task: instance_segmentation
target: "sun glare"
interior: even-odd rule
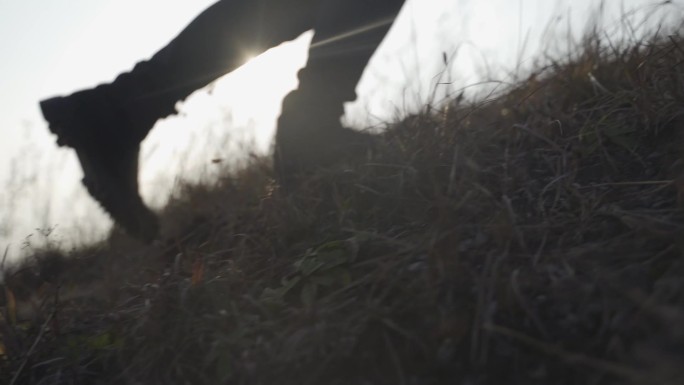
[[[288,92],[297,86],[297,80],[296,76],[298,69],[304,66],[306,58],[306,48],[310,40],[310,36],[305,35],[293,42],[282,45],[257,56],[248,56],[245,64],[208,87],[210,98],[202,98],[202,102],[192,106],[193,111],[187,110],[186,112],[204,116],[212,110],[219,110],[228,111],[234,125],[254,124],[257,136],[267,136],[271,134],[272,128],[279,110],[282,99]]]
[[[235,100],[234,113],[238,116],[257,120],[265,111],[279,108],[280,99],[290,90],[296,87],[296,75],[297,69],[304,65],[305,54],[301,48],[301,44],[290,45],[271,50],[261,55],[249,58],[245,65],[239,69],[232,75],[231,83],[231,89],[226,91],[234,94]]]
[[[276,121],[284,96],[297,86],[297,70],[305,65],[307,47],[311,39],[311,34],[306,34],[295,41],[282,45],[250,59],[242,66],[203,89],[198,91],[179,104],[179,115],[160,121],[143,144],[142,190],[145,196],[158,196],[159,191],[169,191],[169,185],[181,173],[191,179],[197,176],[197,171],[211,167],[213,159],[229,160],[235,156],[242,143],[246,142],[253,146],[252,150],[263,153],[269,149],[272,143]]]

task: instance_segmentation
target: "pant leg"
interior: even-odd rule
[[[339,118],[343,112],[341,104],[356,99],[355,89],[370,59],[387,34],[403,5],[405,0],[324,0],[319,7],[315,24],[315,35],[309,51],[309,58],[306,66],[299,74],[301,89],[305,91],[312,88],[320,89],[326,103],[334,104]]]
[[[249,56],[259,54],[267,49],[294,38],[313,28],[317,0],[221,0],[211,6],[198,16],[174,39],[150,59],[137,64],[131,72],[120,75],[113,83],[115,91],[119,93],[124,104],[134,118],[138,115],[151,115],[154,120],[175,113],[175,103],[221,76],[241,66]]]
[[[369,61],[389,30],[403,5],[405,0],[320,0],[316,14],[315,35],[310,48],[307,64],[298,74],[300,83],[298,88],[285,97],[276,135],[276,156],[275,163],[279,173],[287,173],[289,168],[297,168],[303,163],[312,162],[307,157],[307,152],[314,153],[310,158],[324,153],[329,154],[334,149],[321,147],[333,147],[341,144],[333,138],[320,137],[328,133],[332,135],[341,130],[340,118],[344,111],[344,103],[356,99],[356,87]]]

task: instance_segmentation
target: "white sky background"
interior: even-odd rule
[[[17,250],[24,238],[36,228],[56,227],[64,242],[100,237],[110,224],[80,186],[80,170],[71,151],[57,149],[40,115],[37,103],[42,98],[68,93],[112,80],[116,75],[156,52],[214,0],[0,0],[0,187],[0,249],[11,243]],[[435,77],[443,67],[442,52],[453,58],[451,75],[457,87],[476,82],[484,68],[511,70],[519,63],[529,66],[541,46],[552,44],[565,37],[565,27],[570,26],[579,35],[599,1],[588,0],[409,0],[395,28],[368,70],[359,88],[360,100],[348,107],[347,119],[358,127],[373,126],[412,110],[425,101],[433,86]],[[213,85],[213,92],[200,91],[183,103],[180,116],[160,121],[144,144],[141,177],[145,200],[162,203],[182,168],[186,176],[197,176],[199,168],[211,171],[211,159],[230,157],[233,152],[225,139],[244,139],[246,134],[256,134],[257,148],[266,149],[270,141],[281,98],[296,85],[295,72],[304,63],[308,34],[293,43],[270,52]],[[606,0],[608,24],[619,17],[621,8],[648,7],[658,2],[641,0]],[[668,8],[673,19],[681,18],[684,0],[675,0]],[[76,238],[68,231],[74,227],[79,229]],[[493,71],[502,81],[512,79]],[[547,31],[549,26],[555,28],[557,36]]]

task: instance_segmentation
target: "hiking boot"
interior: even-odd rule
[[[285,127],[281,118],[278,129],[274,159],[274,168],[277,178],[281,185],[290,184],[298,177],[308,174],[317,169],[328,167],[346,160],[358,161],[366,159],[376,146],[378,136],[338,125],[332,129],[317,129],[311,126]]]
[[[43,115],[49,124],[49,130],[57,136],[57,145],[74,148],[83,171],[82,183],[90,194],[117,223],[133,236],[147,242],[154,240],[158,235],[159,227],[157,218],[143,202],[138,191],[138,162],[140,143],[157,119],[151,116],[147,119],[132,119],[123,106],[112,94],[108,84],[93,89],[78,92],[66,97],[57,97],[41,101],[40,106]]]
[[[281,185],[290,183],[299,175],[309,173],[317,168],[330,166],[342,160],[363,159],[375,146],[376,136],[371,134],[344,127],[340,122],[340,118],[344,113],[344,101],[356,97],[353,88],[332,93],[321,89],[319,79],[311,78],[318,73],[309,73],[306,68],[299,72],[300,87],[287,95],[283,101],[281,114],[277,121],[276,144],[274,159],[274,170]]]

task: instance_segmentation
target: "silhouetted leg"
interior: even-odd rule
[[[132,71],[118,76],[114,82],[67,96],[41,101],[41,109],[50,126],[50,130],[57,135],[59,145],[72,147],[76,152],[84,172],[83,183],[89,192],[115,220],[131,234],[146,241],[157,237],[158,227],[156,217],[143,203],[138,192],[138,167],[139,145],[157,120],[175,112],[175,104],[197,89],[240,66],[250,54],[256,54],[280,43],[294,38],[313,27],[317,0],[223,0],[216,3],[201,14],[169,44],[150,59],[136,65]]]
[[[138,63],[131,72],[120,75],[113,83],[113,92],[118,93],[132,116],[146,117],[153,123],[160,118],[174,113],[176,102],[185,98],[190,94],[245,63],[248,58],[286,41],[292,40],[313,27],[317,0],[221,0],[207,9],[196,18],[172,41],[149,60]]]
[[[344,111],[344,103],[356,99],[356,86],[371,57],[388,32],[405,0],[322,0],[319,5],[315,26],[315,34],[309,53],[309,57],[306,67],[299,72],[300,86],[284,98],[282,113],[278,121],[275,164],[277,172],[281,178],[304,168],[326,163],[339,156],[341,152],[353,150],[349,145],[356,141],[364,142],[365,136],[341,127],[340,118]]]

